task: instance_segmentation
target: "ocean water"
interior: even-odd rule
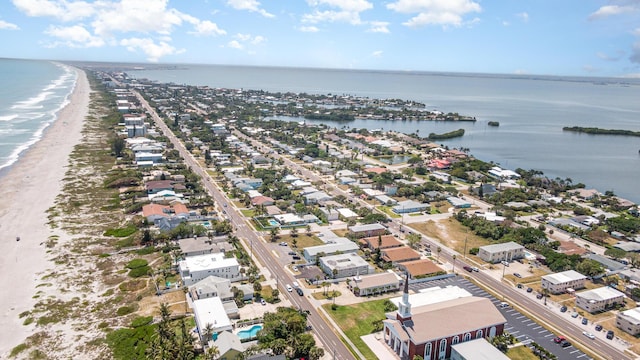
[[[344,70],[203,65],[178,65],[173,68],[127,71],[132,76],[168,83],[196,85],[207,85],[211,87],[301,92],[317,94],[345,94],[378,98],[396,98],[419,101],[426,104],[427,109],[458,113],[476,117],[478,122],[425,122],[358,120],[352,122],[324,123],[339,128],[345,127],[392,130],[426,136],[430,133],[442,133],[462,128],[466,130],[464,137],[439,142],[449,147],[468,148],[473,155],[485,161],[492,161],[508,169],[520,168],[541,170],[549,177],[571,178],[574,183],[581,182],[602,192],[610,190],[621,196],[640,203],[640,193],[637,185],[640,178],[640,137],[630,137],[578,134],[561,131],[564,126],[583,126],[640,131],[640,79],[629,79],[442,73]],[[499,121],[500,127],[488,127],[487,121]]]
[[[68,104],[68,98],[75,85],[76,73],[68,66],[48,61],[40,61],[5,59],[0,59],[0,76],[2,87],[0,87],[0,174],[17,161],[22,153],[39,140],[48,126],[56,120],[57,112]]]

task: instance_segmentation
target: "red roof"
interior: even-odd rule
[[[388,171],[388,169],[380,167],[373,167],[369,168],[365,168],[364,171],[366,172],[370,172],[378,174],[384,173]]]

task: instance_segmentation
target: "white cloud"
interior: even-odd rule
[[[456,26],[460,26],[464,23],[463,16],[475,12],[481,12],[482,8],[479,4],[471,0],[400,0],[386,5],[388,9],[405,14],[418,14],[402,24],[411,27],[416,27],[428,25],[439,25],[446,26],[451,25]]]
[[[621,14],[631,13],[640,10],[640,5],[635,5],[606,5],[601,7],[589,16],[589,20],[595,20]]]
[[[320,29],[315,26],[303,26],[299,27],[299,30],[303,32],[318,32],[319,30]]]
[[[251,44],[256,45],[260,44],[266,41],[266,38],[262,36],[258,35],[259,36],[255,36],[250,42]]]
[[[256,12],[260,14],[265,17],[272,18],[274,17],[274,15],[261,8],[259,2],[255,0],[228,0],[227,3],[228,5],[237,10],[247,10],[252,12]]]
[[[103,47],[105,43],[103,39],[93,35],[81,25],[72,25],[74,26],[62,27],[51,26],[44,32],[47,34],[61,41],[49,45],[52,47],[56,47],[62,45],[75,48]]]
[[[377,21],[370,21],[369,23],[370,27],[368,30],[369,32],[380,33],[388,33],[390,32],[388,28],[389,24],[389,22]]]
[[[234,36],[234,37],[239,40],[243,42],[246,42],[250,40],[251,39],[251,35],[249,34],[243,34],[239,33]]]
[[[237,49],[241,50],[245,47],[237,41],[235,40],[233,40],[228,43],[228,47]]]
[[[342,22],[357,25],[363,24],[360,18],[360,13],[373,8],[373,4],[365,0],[308,0],[307,3],[314,8],[312,13],[303,15],[302,20],[304,23],[337,22]],[[324,10],[327,6],[331,10]]]
[[[528,13],[524,12],[520,13],[518,13],[517,12],[516,17],[520,18],[524,23],[528,22],[529,18],[529,17]]]
[[[383,53],[383,51],[379,50],[375,51],[370,55],[373,57],[378,58],[382,57]]]
[[[139,50],[143,51],[147,57],[147,60],[151,62],[157,62],[162,57],[181,53],[185,50],[179,50],[164,41],[157,43],[153,40],[149,38],[128,38],[120,41],[120,45],[125,46],[129,51],[136,52]]]
[[[15,24],[7,22],[3,20],[0,20],[0,30],[19,30],[19,27]]]
[[[210,21],[207,20],[203,21],[199,21],[194,24],[195,30],[188,33],[200,36],[212,36],[225,35],[226,31],[221,29],[214,23]]]
[[[53,17],[63,21],[67,21],[80,20],[91,16],[94,14],[97,4],[93,4],[83,1],[48,0],[13,0],[14,6],[20,11],[31,17],[43,17],[41,16]]]
[[[119,2],[113,3],[108,7],[101,8],[92,23],[96,34],[103,36],[110,36],[115,33],[125,33],[129,32],[148,33],[153,32],[161,34],[170,34],[174,27],[181,25],[183,21],[192,21],[193,17],[183,14],[177,10],[172,8],[167,8],[167,0],[157,0],[152,2],[133,0],[122,0]]]

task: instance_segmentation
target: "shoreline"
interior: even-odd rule
[[[56,265],[49,261],[49,255],[44,244],[52,235],[58,235],[62,242],[70,237],[66,233],[49,227],[47,210],[55,204],[56,197],[61,192],[69,158],[74,146],[81,141],[84,118],[88,115],[91,89],[85,72],[79,68],[71,67],[77,74],[76,84],[68,97],[68,104],[56,113],[57,117],[43,132],[41,139],[24,152],[16,162],[0,172],[0,182],[5,194],[5,199],[0,205],[0,251],[3,255],[0,259],[0,272],[4,284],[9,284],[0,295],[0,326],[4,334],[0,343],[0,357],[6,357],[12,349],[34,333],[35,324],[23,325],[24,320],[19,317],[22,312],[31,310],[38,300],[34,298],[42,273]],[[20,241],[15,240],[19,235]]]

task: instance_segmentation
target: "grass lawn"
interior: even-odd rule
[[[525,346],[518,346],[508,350],[506,354],[507,357],[512,360],[535,360],[539,359],[536,355],[535,356],[529,347]]]
[[[295,238],[297,242],[297,249],[301,249],[312,246],[322,245],[325,243],[313,235],[308,236],[304,233],[299,233],[297,237]],[[279,235],[278,242],[286,242],[291,245],[293,241],[292,235]]]
[[[387,215],[392,218],[399,218],[402,216],[392,211],[392,207],[383,205],[380,206],[378,206],[377,209],[383,212]]]
[[[335,310],[331,310],[331,304],[327,304],[323,305],[327,312],[340,327],[345,334],[355,345],[362,354],[368,359],[374,360],[378,358],[362,340],[360,336],[366,335],[372,333],[374,329],[373,322],[384,319],[384,300],[376,300],[347,306],[340,306]]]
[[[452,218],[448,218],[437,222],[432,220],[422,223],[415,223],[408,225],[412,228],[428,236],[436,239],[441,243],[448,247],[452,248],[461,254],[464,252],[466,238],[466,246],[467,252],[473,248],[491,244],[491,242],[468,231],[466,227],[465,227],[456,220]]]
[[[240,211],[242,213],[244,217],[251,218],[254,216],[255,216],[255,209],[244,209]]]

